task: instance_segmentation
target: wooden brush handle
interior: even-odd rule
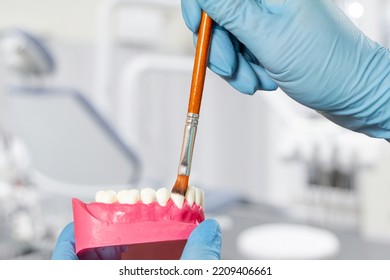
[[[188,109],[184,133],[178,173],[178,178],[171,192],[178,193],[185,193],[187,188],[188,178],[191,168],[192,156],[196,134],[200,108],[204,84],[207,66],[212,24],[213,22],[211,18],[204,12],[202,12],[202,17],[199,29],[192,76],[192,79]]]
[[[212,25],[213,21],[205,12],[202,12],[202,17],[199,29],[194,63],[192,76],[192,80],[190,92],[190,98],[188,108],[188,113],[199,114],[204,84],[206,72],[208,61],[208,57],[210,41]]]

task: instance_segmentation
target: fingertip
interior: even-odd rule
[[[199,240],[200,239],[205,242],[209,241],[210,242],[220,239],[221,234],[221,230],[220,226],[216,220],[212,219],[206,219],[196,227],[190,236],[190,239],[195,239]]]
[[[59,236],[58,241],[65,241],[65,240],[69,241],[74,242],[74,224],[75,223],[71,222],[64,227]]]
[[[238,55],[238,61],[237,65],[236,70],[233,76],[225,79],[229,84],[242,93],[248,95],[252,95],[258,90],[260,85],[259,80],[255,72],[252,68],[251,65],[244,57],[240,52]]]
[[[199,225],[197,228],[200,228],[197,230],[206,230],[210,232],[214,232],[216,235],[220,235],[221,233],[221,228],[218,222],[214,219],[206,219],[200,224]]]
[[[278,87],[278,85],[276,83],[270,76],[265,69],[261,66],[256,64],[250,63],[253,70],[254,70],[258,77],[260,84],[259,89],[267,91],[273,91],[277,89]]]

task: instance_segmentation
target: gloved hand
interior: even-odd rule
[[[209,219],[204,221],[197,227],[192,232],[188,239],[181,258],[187,260],[191,259],[194,260],[219,260],[221,251],[221,230],[218,224],[215,220]],[[73,221],[63,229],[58,239],[52,255],[52,260],[79,260],[75,252],[74,228]],[[90,251],[86,257],[88,259],[120,259],[120,255],[123,251],[124,247],[114,246],[116,247],[104,248],[100,248]]]
[[[77,260],[79,259],[75,252],[74,226],[73,222],[70,222],[62,231],[58,239],[52,255],[52,260]],[[88,250],[84,256],[84,259],[97,260],[119,260],[122,252],[126,248],[122,246],[113,246],[111,247],[97,248],[92,250]]]
[[[319,112],[329,119],[342,126],[374,137],[390,139],[390,64],[389,51],[367,37],[354,25],[332,0],[182,0],[182,14],[187,25],[196,35],[202,9],[215,21],[210,50],[209,68],[225,79],[238,90],[247,94],[253,94],[257,89],[274,90],[278,86],[294,100]]]

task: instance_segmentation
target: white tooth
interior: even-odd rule
[[[113,190],[108,190],[106,191],[101,191],[97,192],[95,196],[95,200],[96,202],[107,203],[113,203],[117,201],[117,193]]]
[[[140,195],[138,190],[134,189],[130,190],[122,190],[118,192],[117,197],[119,203],[128,204],[134,204],[138,202],[140,198]]]
[[[158,203],[162,206],[166,206],[167,203],[170,197],[171,197],[170,192],[167,188],[161,188],[156,191],[156,199]]]
[[[195,190],[195,202],[199,207],[201,204],[201,197],[202,193],[200,189],[196,188],[194,188]]]
[[[113,203],[117,201],[117,195],[116,191],[112,190],[108,190],[106,191],[107,203]]]
[[[171,193],[171,196],[172,200],[179,209],[181,209],[183,205],[184,201],[184,196],[180,194],[175,193]]]
[[[195,190],[192,186],[188,186],[188,189],[187,189],[185,198],[189,206],[192,207],[193,204],[195,200]]]
[[[122,190],[117,193],[117,199],[119,203],[129,203],[127,202],[129,195],[128,190]]]
[[[201,190],[201,204],[200,204],[203,209],[205,209],[205,194],[204,190]]]
[[[128,193],[129,193],[129,202],[127,203],[132,204],[133,204],[137,203],[140,199],[140,191],[137,189],[130,189]]]
[[[102,191],[98,191],[95,195],[95,201],[98,202],[102,202],[104,199],[105,195],[105,191],[101,190]]]
[[[154,189],[150,188],[145,188],[141,190],[141,201],[145,204],[149,204],[155,201],[156,199],[156,193]]]

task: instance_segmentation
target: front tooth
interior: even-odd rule
[[[113,203],[117,201],[117,193],[113,190],[108,190],[106,191],[101,191],[97,192],[95,196],[95,200],[96,202],[107,203]]]
[[[122,190],[118,192],[117,195],[117,199],[119,203],[127,203],[128,195],[129,197],[128,192],[128,190]]]
[[[106,192],[108,203],[113,203],[117,201],[117,195],[116,191],[112,190],[107,190]]]
[[[102,191],[98,191],[95,195],[95,201],[98,202],[102,202],[104,199],[105,195],[105,191],[101,190]]]
[[[184,201],[184,196],[180,194],[175,193],[171,193],[171,196],[172,200],[179,209],[181,209],[183,205]]]
[[[132,190],[120,190],[122,191],[118,192],[117,197],[119,203],[130,204],[134,204],[138,202],[140,198],[140,195],[139,190],[135,189],[130,189]]]
[[[196,205],[200,206],[201,204],[202,191],[200,189],[196,188],[195,189],[195,201]]]
[[[201,190],[201,204],[200,204],[203,209],[205,209],[205,194],[204,190]]]
[[[156,199],[158,203],[162,206],[166,206],[167,203],[170,197],[171,197],[170,192],[167,188],[161,188],[156,191]]]
[[[195,200],[195,190],[192,186],[188,186],[188,187],[185,198],[189,206],[192,207],[193,204]]]
[[[150,188],[145,188],[141,190],[141,201],[145,204],[149,204],[155,201],[156,199],[156,193],[154,189]]]
[[[130,190],[129,191],[129,202],[130,204],[134,204],[138,202],[140,199],[140,191],[137,189],[132,189]]]

